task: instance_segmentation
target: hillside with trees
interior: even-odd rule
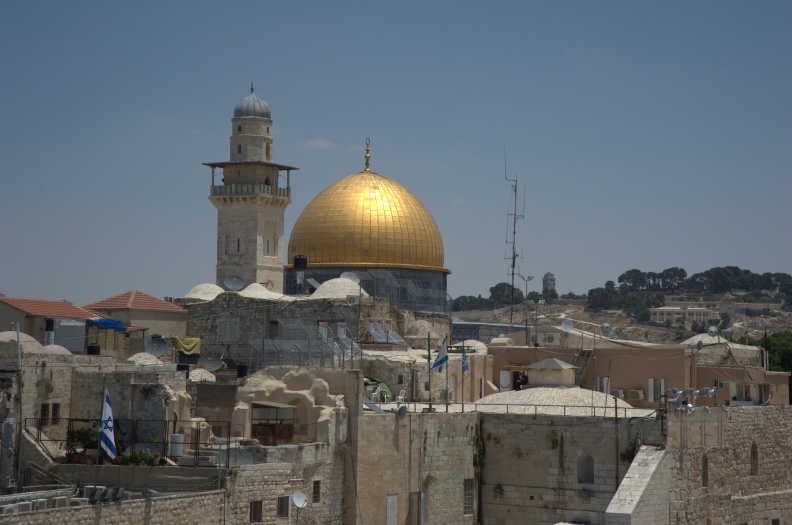
[[[768,273],[759,274],[733,266],[714,268],[688,276],[684,268],[672,267],[659,272],[646,272],[636,269],[627,270],[618,277],[618,287],[614,281],[606,281],[605,286],[589,290],[587,297],[587,307],[594,310],[621,310],[643,323],[649,320],[649,308],[664,306],[667,296],[680,295],[684,300],[699,301],[699,296],[704,300],[714,300],[716,294],[739,294],[740,302],[767,302],[782,303],[785,308],[792,308],[792,276],[785,273]]]

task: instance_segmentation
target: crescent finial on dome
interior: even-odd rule
[[[370,155],[370,139],[366,137],[366,145],[365,166],[365,170],[363,171],[370,171],[369,167]]]
[[[252,81],[251,83],[251,93],[255,92],[254,91],[254,85]]]

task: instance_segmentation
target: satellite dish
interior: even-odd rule
[[[358,284],[360,283],[360,279],[356,273],[352,272],[343,272],[340,276],[340,278],[347,279],[352,281]]]
[[[683,403],[682,398],[681,396],[680,396],[673,399],[669,399],[667,402],[668,405],[672,406],[678,410],[681,409],[682,403]]]
[[[724,334],[728,337],[731,337],[733,334],[733,328],[731,327],[729,327],[725,329],[720,332]]]
[[[572,321],[568,320],[564,320],[561,325],[562,330],[567,333],[571,331],[573,327],[573,325]]]
[[[407,413],[407,407],[403,405],[397,409],[398,408],[391,408],[391,411],[395,414],[396,414],[398,419],[400,420],[405,418]]]
[[[212,372],[217,370],[221,368],[223,364],[221,358],[215,355],[211,354],[207,354],[200,357],[198,360],[197,364],[201,366],[208,371]]]
[[[296,507],[301,509],[306,507],[308,503],[308,498],[304,493],[300,491],[296,491],[291,497],[293,503]]]
[[[168,346],[168,342],[159,335],[154,335],[150,341],[146,343],[145,348],[146,353],[153,355],[155,357],[160,357],[166,353]]]
[[[235,291],[242,290],[245,286],[245,281],[242,277],[236,276],[229,276],[225,278],[224,283],[225,287],[229,290]]]
[[[601,331],[604,336],[607,332],[609,335],[611,330],[611,326],[610,324],[606,322],[607,323],[602,323],[601,327]]]
[[[707,331],[710,336],[714,336],[718,334],[718,328],[714,326],[710,326]]]

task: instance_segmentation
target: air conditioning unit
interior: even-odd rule
[[[546,339],[547,343],[551,344],[555,343],[555,335],[553,334],[548,334]]]
[[[614,389],[610,390],[610,395],[616,397],[620,399],[624,399],[624,390],[617,390]]]
[[[640,390],[630,390],[629,393],[629,399],[632,400],[643,400],[644,398],[644,394],[643,390],[639,389]]]
[[[346,300],[347,304],[350,305],[355,305],[359,304],[360,300],[360,297],[356,295],[347,295]]]

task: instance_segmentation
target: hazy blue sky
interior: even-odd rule
[[[10,2],[0,2],[0,156],[3,172],[0,194],[0,290],[8,296],[61,299],[83,304],[134,288],[158,296],[182,296],[195,284],[215,281],[216,212],[208,200],[211,170],[200,163],[227,160],[233,108],[254,83],[274,115],[274,161],[300,167],[292,176],[293,202],[286,212],[286,236],[305,205],[330,183],[362,169],[365,137],[372,139],[372,169],[405,185],[429,207],[443,235],[450,295],[481,294],[506,277],[506,224],[511,190],[504,178],[504,146],[509,176],[519,178],[521,202],[525,191],[525,218],[518,227],[521,272],[538,276],[529,289],[540,289],[540,275],[552,270],[560,292],[583,293],[633,267],[652,272],[679,265],[691,273],[722,265],[735,265],[755,271],[792,272],[792,101],[792,2]]]

